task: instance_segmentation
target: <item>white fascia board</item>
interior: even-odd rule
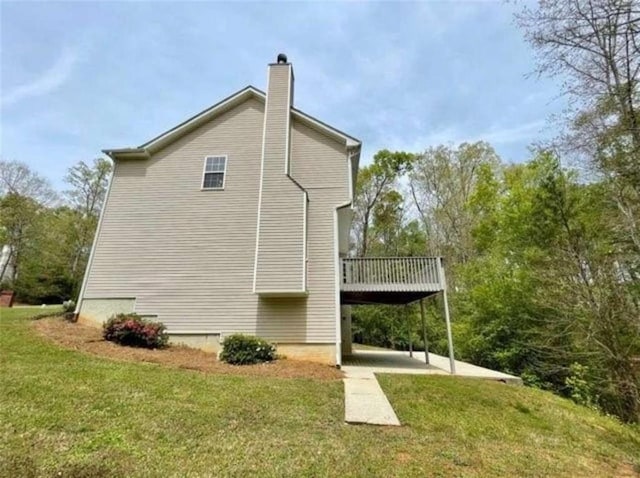
[[[347,148],[357,147],[361,145],[360,141],[351,137],[346,134],[299,110],[292,107],[291,110],[291,115],[296,119],[318,131],[323,133],[332,138],[344,143]]]
[[[150,155],[218,115],[247,99],[252,96],[262,101],[266,101],[266,93],[252,86],[248,86],[226,98],[220,102],[193,116],[182,123],[135,148],[106,149],[102,151],[114,159],[147,159]],[[355,148],[361,145],[360,141],[291,106],[291,114],[294,118],[327,135],[332,138],[344,143],[347,148]]]
[[[212,119],[236,105],[243,102],[251,96],[257,95],[258,91],[252,87],[248,87],[234,94],[211,107],[197,114],[184,122],[140,146],[152,153],[160,149]]]

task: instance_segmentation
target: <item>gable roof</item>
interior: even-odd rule
[[[204,110],[181,123],[137,147],[106,149],[102,151],[113,159],[147,159],[152,154],[170,144],[209,121],[251,98],[266,102],[266,93],[252,86],[247,86],[212,106]],[[292,107],[291,112],[292,117],[339,142],[343,142],[347,148],[357,149],[361,146],[361,141],[297,109]]]

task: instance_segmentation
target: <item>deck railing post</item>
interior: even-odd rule
[[[411,283],[412,282],[416,282],[417,274],[416,274],[419,269],[418,262],[414,259],[410,259],[406,262],[408,262],[407,269],[407,281]]]
[[[434,259],[430,261],[430,267],[431,277],[433,281],[433,283],[439,284],[440,286],[441,282],[439,274],[437,267],[438,261],[438,259]]]
[[[444,305],[448,344],[450,365],[450,373],[454,376],[456,372],[455,367],[455,363],[453,342],[451,325],[449,311],[447,293],[447,288],[443,264],[443,259],[439,257],[438,262],[440,279],[442,283],[443,291],[443,297]]]
[[[390,276],[391,280],[391,282],[396,283],[402,283],[401,275],[402,261],[403,260],[394,259],[392,268],[392,272]]]

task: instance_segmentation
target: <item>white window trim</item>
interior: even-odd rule
[[[211,154],[204,157],[203,164],[203,170],[200,184],[201,186],[201,191],[223,190],[225,189],[227,173],[228,161],[228,155],[224,154]],[[212,158],[215,157],[221,157],[225,158],[224,171],[216,171],[215,173],[223,172],[223,182],[221,187],[204,187],[205,175],[207,173],[206,168],[208,158]]]

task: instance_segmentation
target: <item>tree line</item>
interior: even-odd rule
[[[31,304],[58,303],[70,299],[75,300],[79,293],[112,168],[110,161],[99,158],[90,163],[80,161],[68,170],[64,180],[68,188],[61,193],[55,191],[47,179],[21,162],[0,160],[0,247],[5,246],[8,254],[0,269],[1,288],[15,291],[18,301]]]
[[[358,175],[356,210],[352,235],[352,253],[365,256],[434,255],[445,257],[454,324],[454,339],[458,357],[480,365],[521,375],[528,384],[551,390],[635,423],[640,419],[640,128],[639,102],[640,46],[640,8],[636,1],[602,1],[574,0],[563,2],[543,2],[518,12],[517,22],[538,57],[538,74],[559,78],[569,107],[555,122],[561,133],[551,141],[535,146],[526,161],[507,165],[487,142],[435,146],[418,153],[380,151]],[[414,306],[366,306],[353,308],[355,340],[392,348],[422,347],[418,307]],[[446,355],[446,336],[438,302],[428,302],[428,333],[431,350]]]

